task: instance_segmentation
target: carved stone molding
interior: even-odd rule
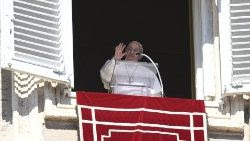
[[[20,98],[24,98],[29,96],[36,88],[45,86],[45,82],[49,82],[50,83],[52,87],[56,87],[58,84],[59,83],[46,79],[42,78],[28,74],[20,72],[14,72],[14,90],[15,92]]]

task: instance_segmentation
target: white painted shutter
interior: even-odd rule
[[[229,0],[227,4],[227,1],[228,0],[220,1],[225,3],[221,4],[221,7],[219,15],[220,29],[220,41],[221,63],[222,89],[224,94],[237,94],[246,93],[250,92],[250,0]],[[227,9],[227,5],[229,6]]]
[[[9,44],[10,48],[11,53],[9,61],[5,63],[5,67],[8,68],[26,72],[37,75],[56,80],[62,81],[73,84],[73,57],[72,24],[71,0],[13,0],[12,3],[8,3],[10,8],[12,6],[13,11],[9,11],[9,20],[12,25],[14,26],[10,27],[9,38],[13,40],[13,44]]]

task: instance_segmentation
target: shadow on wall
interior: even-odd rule
[[[210,131],[208,130],[209,135],[208,133],[208,135],[209,139],[224,140],[233,140],[231,141],[235,140],[239,141],[244,139],[244,135],[240,133],[234,133],[230,132],[226,133],[227,132],[223,132],[219,133],[221,132],[216,132]]]
[[[12,124],[12,91],[12,87],[11,83],[12,81],[11,77],[12,79],[11,71],[6,70],[2,69],[1,70],[1,84],[2,86],[0,91],[2,92],[2,100],[1,98],[2,104],[2,110],[1,112],[2,116],[2,120],[5,120],[7,122],[11,122]]]

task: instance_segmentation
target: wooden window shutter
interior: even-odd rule
[[[11,56],[10,62],[5,63],[7,68],[13,69],[26,72],[44,77],[69,83],[73,83],[73,57],[72,24],[71,0],[13,0],[12,3],[9,3],[9,7],[13,7],[9,14],[9,21],[14,25],[10,29],[10,33],[5,33],[10,35],[9,39],[13,39],[13,44],[9,44],[11,50]]]
[[[242,84],[246,83],[250,83],[250,0],[231,0],[230,12],[231,16],[231,34],[232,54],[232,63],[233,69],[232,73],[233,77],[232,80],[235,82],[242,83]]]

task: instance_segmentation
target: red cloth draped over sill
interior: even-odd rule
[[[79,124],[81,140],[88,141],[167,141],[188,140],[203,141],[207,139],[206,119],[204,101],[187,99],[169,98],[146,97],[138,96],[134,96],[89,92],[77,92],[77,99],[79,120]]]

